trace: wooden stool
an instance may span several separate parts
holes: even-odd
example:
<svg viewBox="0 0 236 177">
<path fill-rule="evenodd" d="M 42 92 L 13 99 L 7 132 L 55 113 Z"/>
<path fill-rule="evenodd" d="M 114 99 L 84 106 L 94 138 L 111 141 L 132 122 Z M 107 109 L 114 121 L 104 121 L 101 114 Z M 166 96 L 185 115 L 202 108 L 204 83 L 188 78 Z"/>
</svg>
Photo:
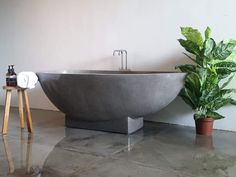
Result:
<svg viewBox="0 0 236 177">
<path fill-rule="evenodd" d="M 11 98 L 11 94 L 13 90 L 17 90 L 18 94 L 19 113 L 20 121 L 20 126 L 23 130 L 24 126 L 24 112 L 23 108 L 25 104 L 26 116 L 26 118 L 28 130 L 28 132 L 33 133 L 32 121 L 30 109 L 28 95 L 26 89 L 18 87 L 15 87 L 3 86 L 3 89 L 6 90 L 5 106 L 5 110 L 3 120 L 2 134 L 7 134 L 8 129 L 8 125 L 10 109 Z"/>
</svg>

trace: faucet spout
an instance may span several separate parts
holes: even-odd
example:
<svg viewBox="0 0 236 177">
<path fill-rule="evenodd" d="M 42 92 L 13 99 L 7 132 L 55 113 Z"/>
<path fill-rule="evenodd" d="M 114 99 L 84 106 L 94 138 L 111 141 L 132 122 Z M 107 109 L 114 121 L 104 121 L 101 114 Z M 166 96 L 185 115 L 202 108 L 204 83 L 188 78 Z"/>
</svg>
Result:
<svg viewBox="0 0 236 177">
<path fill-rule="evenodd" d="M 126 70 L 127 72 L 128 68 L 127 63 L 128 63 L 127 58 L 127 50 L 114 50 L 113 52 L 113 56 L 115 56 L 117 52 L 117 55 L 121 57 L 121 65 L 120 70 Z M 125 66 L 124 63 L 124 54 L 125 56 Z"/>
<path fill-rule="evenodd" d="M 122 53 L 126 54 L 125 55 L 125 70 L 128 70 L 128 66 L 127 55 L 127 50 L 122 50 Z"/>
</svg>

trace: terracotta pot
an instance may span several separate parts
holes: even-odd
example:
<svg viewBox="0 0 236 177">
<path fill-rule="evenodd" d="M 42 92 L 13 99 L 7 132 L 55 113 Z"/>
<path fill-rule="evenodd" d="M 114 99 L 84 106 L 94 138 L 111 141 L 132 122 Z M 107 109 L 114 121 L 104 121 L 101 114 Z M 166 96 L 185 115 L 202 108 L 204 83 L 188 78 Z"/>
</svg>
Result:
<svg viewBox="0 0 236 177">
<path fill-rule="evenodd" d="M 196 133 L 201 135 L 210 136 L 212 135 L 212 131 L 213 127 L 214 119 L 210 118 L 202 118 L 204 119 L 199 119 L 195 120 L 196 129 Z"/>
</svg>

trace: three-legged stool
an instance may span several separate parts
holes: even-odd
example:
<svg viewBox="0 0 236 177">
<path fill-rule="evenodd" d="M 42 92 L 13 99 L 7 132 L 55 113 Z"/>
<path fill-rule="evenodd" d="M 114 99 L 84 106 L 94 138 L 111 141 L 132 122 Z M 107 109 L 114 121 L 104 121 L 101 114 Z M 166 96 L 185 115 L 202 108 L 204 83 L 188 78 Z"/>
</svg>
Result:
<svg viewBox="0 0 236 177">
<path fill-rule="evenodd" d="M 28 90 L 24 88 L 16 87 L 4 86 L 3 89 L 6 90 L 5 106 L 5 110 L 3 120 L 2 132 L 3 134 L 7 134 L 8 128 L 9 115 L 10 111 L 11 97 L 12 91 L 16 90 L 18 93 L 19 114 L 20 120 L 20 126 L 23 130 L 24 126 L 24 108 L 25 106 L 26 115 L 26 119 L 28 130 L 28 132 L 32 133 L 33 131 L 31 114 L 30 109 L 29 101 L 27 91 Z"/>
</svg>

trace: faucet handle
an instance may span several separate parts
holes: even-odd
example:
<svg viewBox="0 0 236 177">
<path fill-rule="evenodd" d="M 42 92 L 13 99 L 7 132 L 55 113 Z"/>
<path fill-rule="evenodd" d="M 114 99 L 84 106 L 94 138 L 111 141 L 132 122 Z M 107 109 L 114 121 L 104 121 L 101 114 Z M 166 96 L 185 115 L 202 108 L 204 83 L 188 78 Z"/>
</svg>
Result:
<svg viewBox="0 0 236 177">
<path fill-rule="evenodd" d="M 115 50 L 113 51 L 113 55 L 114 57 L 116 53 L 120 56 L 122 52 L 122 50 Z"/>
</svg>

